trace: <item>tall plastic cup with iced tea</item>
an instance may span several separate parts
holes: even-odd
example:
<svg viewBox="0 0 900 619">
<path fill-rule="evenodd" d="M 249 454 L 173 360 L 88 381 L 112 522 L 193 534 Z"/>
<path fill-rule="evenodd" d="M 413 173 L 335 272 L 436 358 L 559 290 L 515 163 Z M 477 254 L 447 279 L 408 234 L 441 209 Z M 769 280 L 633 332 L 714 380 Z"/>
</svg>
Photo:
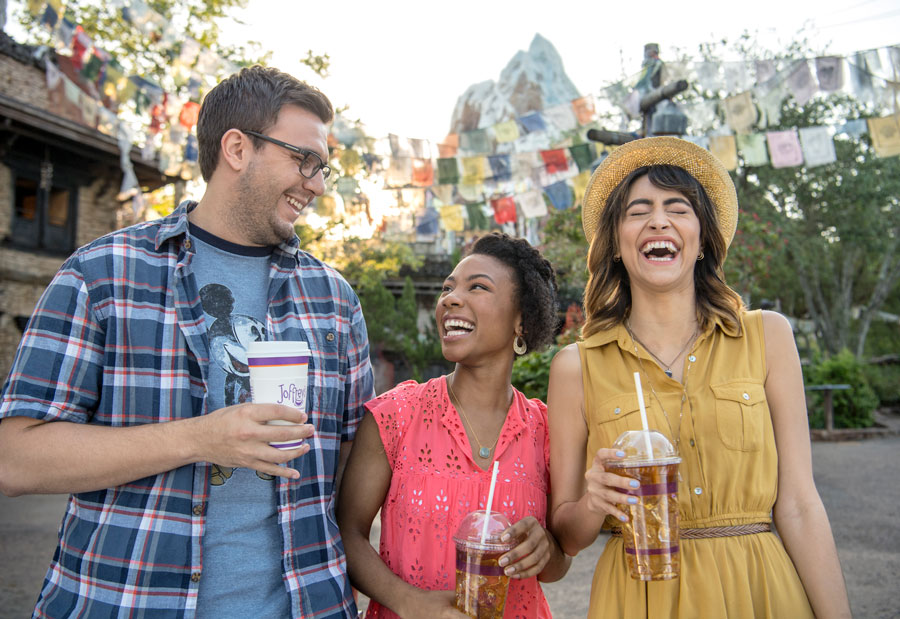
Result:
<svg viewBox="0 0 900 619">
<path fill-rule="evenodd" d="M 479 510 L 468 514 L 460 524 L 454 536 L 456 547 L 456 609 L 475 619 L 502 619 L 509 585 L 509 578 L 499 564 L 500 557 L 513 548 L 518 542 L 514 539 L 504 542 L 499 539 L 502 533 L 511 526 L 509 520 L 500 512 L 491 512 L 486 516 L 485 511 Z M 487 532 L 483 540 L 484 522 L 488 518 Z"/>
<path fill-rule="evenodd" d="M 650 430 L 645 438 L 645 431 L 625 431 L 612 446 L 626 453 L 624 459 L 607 461 L 605 467 L 608 472 L 637 479 L 641 487 L 622 491 L 637 498 L 637 503 L 633 505 L 619 505 L 620 509 L 628 515 L 628 522 L 622 524 L 622 534 L 627 562 L 632 578 L 644 581 L 677 579 L 680 569 L 678 503 L 678 466 L 681 460 L 669 440 L 659 432 Z M 647 452 L 648 441 L 653 453 Z"/>
</svg>

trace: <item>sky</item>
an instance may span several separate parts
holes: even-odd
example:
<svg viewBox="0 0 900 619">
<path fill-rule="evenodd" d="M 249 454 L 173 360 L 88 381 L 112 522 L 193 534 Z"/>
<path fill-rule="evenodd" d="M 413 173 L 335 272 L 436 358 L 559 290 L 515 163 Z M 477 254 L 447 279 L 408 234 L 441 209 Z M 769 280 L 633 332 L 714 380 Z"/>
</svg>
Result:
<svg viewBox="0 0 900 619">
<path fill-rule="evenodd" d="M 250 0 L 247 7 L 232 14 L 244 24 L 223 21 L 224 42 L 258 41 L 274 54 L 270 64 L 321 87 L 336 106 L 349 106 L 348 116 L 362 120 L 370 136 L 383 137 L 389 134 L 440 141 L 447 133 L 456 99 L 472 84 L 496 79 L 517 50 L 526 50 L 537 32 L 554 44 L 569 76 L 581 94 L 592 93 L 640 70 L 644 43 L 658 42 L 662 60 L 679 50 L 697 58 L 698 44 L 722 39 L 735 40 L 745 31 L 755 35 L 768 49 L 783 50 L 798 33 L 807 38 L 814 51 L 842 55 L 861 50 L 900 44 L 900 2 L 896 0 L 757 0 L 748 3 L 701 0 L 681 2 L 653 0 L 621 2 L 577 0 L 554 0 L 549 2 L 493 0 L 439 2 L 432 0 L 338 0 L 314 3 L 294 0 Z M 331 56 L 330 76 L 322 80 L 299 62 L 308 51 Z"/>
</svg>

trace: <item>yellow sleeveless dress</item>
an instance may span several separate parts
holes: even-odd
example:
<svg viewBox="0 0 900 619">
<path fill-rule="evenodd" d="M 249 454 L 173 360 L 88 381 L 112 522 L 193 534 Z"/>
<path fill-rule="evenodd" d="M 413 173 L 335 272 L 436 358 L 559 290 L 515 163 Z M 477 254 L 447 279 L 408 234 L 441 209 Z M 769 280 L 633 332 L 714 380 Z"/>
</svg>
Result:
<svg viewBox="0 0 900 619">
<path fill-rule="evenodd" d="M 761 311 L 743 313 L 741 334 L 717 324 L 699 336 L 684 362 L 687 398 L 682 409 L 683 384 L 667 377 L 656 362 L 637 346 L 623 326 L 595 334 L 578 344 L 582 364 L 588 434 L 586 461 L 588 468 L 597 449 L 610 446 L 622 432 L 642 427 L 632 373 L 640 370 L 649 425 L 667 436 L 680 451 L 679 510 L 681 528 L 697 528 L 769 522 L 777 493 L 777 459 L 772 422 L 765 394 L 765 347 Z M 610 537 L 596 567 L 592 585 L 589 618 L 698 618 L 711 619 L 810 618 L 814 617 L 796 570 L 778 536 L 770 532 L 742 536 L 681 540 L 680 578 L 668 581 L 644 582 L 630 578 L 621 537 Z M 609 516 L 603 528 L 616 527 L 618 521 Z"/>
</svg>

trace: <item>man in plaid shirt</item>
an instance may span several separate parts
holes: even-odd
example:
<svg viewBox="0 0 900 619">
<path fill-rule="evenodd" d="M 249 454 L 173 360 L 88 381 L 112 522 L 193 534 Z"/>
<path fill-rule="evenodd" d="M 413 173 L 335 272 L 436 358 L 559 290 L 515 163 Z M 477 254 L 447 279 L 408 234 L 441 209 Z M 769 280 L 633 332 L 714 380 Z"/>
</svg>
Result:
<svg viewBox="0 0 900 619">
<path fill-rule="evenodd" d="M 39 302 L 25 332 L 0 401 L 0 488 L 5 494 L 70 493 L 57 548 L 34 612 L 34 617 L 193 617 L 264 616 L 332 618 L 357 616 L 333 508 L 340 475 L 366 401 L 374 396 L 366 328 L 357 296 L 337 272 L 299 248 L 292 222 L 324 188 L 328 172 L 327 124 L 334 118 L 331 104 L 321 92 L 278 70 L 252 67 L 229 77 L 206 95 L 197 124 L 201 169 L 208 188 L 199 203 L 185 202 L 166 218 L 117 231 L 80 249 L 64 263 Z M 245 347 L 250 340 L 306 341 L 310 350 L 306 409 L 249 402 Z M 306 440 L 299 450 L 279 450 L 267 443 Z M 265 425 L 276 418 L 297 423 L 290 426 Z"/>
</svg>

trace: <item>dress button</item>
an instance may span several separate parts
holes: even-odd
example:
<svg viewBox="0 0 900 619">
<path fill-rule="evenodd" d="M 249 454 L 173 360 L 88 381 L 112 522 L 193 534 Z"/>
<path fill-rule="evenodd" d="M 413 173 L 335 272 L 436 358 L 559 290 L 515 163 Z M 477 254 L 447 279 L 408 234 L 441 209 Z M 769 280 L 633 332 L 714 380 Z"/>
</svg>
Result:
<svg viewBox="0 0 900 619">
<path fill-rule="evenodd" d="M 695 441 L 694 439 L 690 439 L 689 443 L 691 447 L 695 446 Z"/>
<path fill-rule="evenodd" d="M 190 578 L 192 582 L 196 583 L 200 581 L 201 577 L 201 573 L 199 572 L 193 572 Z"/>
<path fill-rule="evenodd" d="M 334 341 L 335 337 L 334 333 L 330 332 L 326 335 L 326 339 L 329 343 L 330 342 Z"/>
<path fill-rule="evenodd" d="M 703 491 L 702 488 L 698 487 L 695 487 L 694 490 L 693 490 L 696 495 L 701 495 Z"/>
<path fill-rule="evenodd" d="M 696 361 L 696 357 L 694 355 L 690 355 L 688 358 L 689 361 L 693 363 L 694 362 Z"/>
<path fill-rule="evenodd" d="M 184 240 L 184 248 L 187 249 L 191 249 L 192 245 L 192 243 L 190 239 L 189 238 Z"/>
<path fill-rule="evenodd" d="M 744 400 L 749 400 L 750 398 L 749 394 L 747 393 L 743 393 L 742 396 Z"/>
<path fill-rule="evenodd" d="M 620 414 L 621 410 L 618 406 L 617 408 L 614 409 L 614 414 L 616 415 Z"/>
<path fill-rule="evenodd" d="M 201 504 L 196 504 L 193 508 L 192 510 L 194 515 L 200 516 L 203 512 L 203 505 Z"/>
</svg>

